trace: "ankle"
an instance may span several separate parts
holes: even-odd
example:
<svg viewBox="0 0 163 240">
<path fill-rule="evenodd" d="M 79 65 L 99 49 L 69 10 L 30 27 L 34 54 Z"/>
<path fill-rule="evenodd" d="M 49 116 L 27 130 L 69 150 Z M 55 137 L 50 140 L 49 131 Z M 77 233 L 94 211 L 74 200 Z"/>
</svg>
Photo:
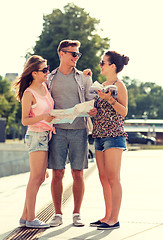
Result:
<svg viewBox="0 0 163 240">
<path fill-rule="evenodd" d="M 31 222 L 35 220 L 35 218 L 29 218 L 28 220 L 28 217 L 26 221 Z"/>
<path fill-rule="evenodd" d="M 103 222 L 107 223 L 109 220 L 109 218 L 105 218 L 105 217 L 99 220 L 102 222 Z"/>
<path fill-rule="evenodd" d="M 62 214 L 55 214 L 55 216 L 58 216 L 62 218 Z"/>
<path fill-rule="evenodd" d="M 73 217 L 78 216 L 81 214 L 79 213 L 73 213 Z"/>
<path fill-rule="evenodd" d="M 119 221 L 117 220 L 111 220 L 111 218 L 108 222 L 108 224 L 112 226 L 113 225 L 117 223 Z"/>
</svg>

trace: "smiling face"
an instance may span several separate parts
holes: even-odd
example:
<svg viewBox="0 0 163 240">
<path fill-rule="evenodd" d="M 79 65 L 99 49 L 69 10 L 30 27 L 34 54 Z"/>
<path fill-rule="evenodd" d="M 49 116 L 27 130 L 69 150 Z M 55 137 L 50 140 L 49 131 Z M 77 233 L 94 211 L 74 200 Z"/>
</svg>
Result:
<svg viewBox="0 0 163 240">
<path fill-rule="evenodd" d="M 38 70 L 33 72 L 32 74 L 34 79 L 36 79 L 40 81 L 41 82 L 47 81 L 48 76 L 49 72 L 49 69 L 47 65 L 47 62 L 42 62 L 44 63 L 41 63 Z"/>
<path fill-rule="evenodd" d="M 110 56 L 104 55 L 101 62 L 100 63 L 101 71 L 101 75 L 108 76 L 106 77 L 117 75 L 116 69 L 117 71 L 116 65 L 110 61 Z"/>
<path fill-rule="evenodd" d="M 105 55 L 104 55 L 101 62 L 100 61 L 101 73 L 102 75 L 106 75 L 107 76 L 112 70 L 112 65 L 109 60 L 109 57 Z"/>
<path fill-rule="evenodd" d="M 60 59 L 62 63 L 63 64 L 71 68 L 72 67 L 76 67 L 77 62 L 79 58 L 79 56 L 78 55 L 74 57 L 72 52 L 79 53 L 79 48 L 75 46 L 70 46 L 66 48 L 64 48 L 63 52 L 61 49 L 60 54 Z"/>
</svg>

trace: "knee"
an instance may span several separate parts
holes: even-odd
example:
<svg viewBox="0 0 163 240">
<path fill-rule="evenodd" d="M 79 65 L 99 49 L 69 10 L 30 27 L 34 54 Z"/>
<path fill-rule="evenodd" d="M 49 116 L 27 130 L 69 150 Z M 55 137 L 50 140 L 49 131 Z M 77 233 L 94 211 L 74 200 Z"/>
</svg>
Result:
<svg viewBox="0 0 163 240">
<path fill-rule="evenodd" d="M 56 182 L 57 180 L 57 182 L 62 181 L 64 174 L 64 170 L 63 169 L 61 170 L 53 170 L 53 176 L 52 181 Z"/>
<path fill-rule="evenodd" d="M 40 176 L 36 175 L 38 176 L 31 176 L 30 179 L 31 184 L 36 186 L 38 187 L 42 186 L 41 185 L 45 180 L 45 176 Z"/>
<path fill-rule="evenodd" d="M 108 177 L 108 179 L 110 186 L 112 186 L 116 184 L 120 184 L 120 177 L 118 175 L 114 174 L 110 174 Z"/>
<path fill-rule="evenodd" d="M 105 173 L 101 174 L 100 172 L 99 174 L 99 178 L 102 185 L 107 184 L 108 184 L 108 179 Z"/>
<path fill-rule="evenodd" d="M 74 170 L 73 168 L 72 172 L 72 176 L 74 181 L 83 181 L 83 170 Z"/>
</svg>

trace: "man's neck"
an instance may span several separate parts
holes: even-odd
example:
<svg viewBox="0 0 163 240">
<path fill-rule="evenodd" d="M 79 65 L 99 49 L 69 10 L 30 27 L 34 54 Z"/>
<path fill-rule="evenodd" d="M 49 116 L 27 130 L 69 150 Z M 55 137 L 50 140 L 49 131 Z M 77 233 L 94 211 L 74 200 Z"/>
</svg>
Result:
<svg viewBox="0 0 163 240">
<path fill-rule="evenodd" d="M 65 75 L 70 74 L 73 70 L 74 68 L 73 67 L 69 67 L 60 65 L 59 67 L 59 71 L 63 74 Z"/>
</svg>

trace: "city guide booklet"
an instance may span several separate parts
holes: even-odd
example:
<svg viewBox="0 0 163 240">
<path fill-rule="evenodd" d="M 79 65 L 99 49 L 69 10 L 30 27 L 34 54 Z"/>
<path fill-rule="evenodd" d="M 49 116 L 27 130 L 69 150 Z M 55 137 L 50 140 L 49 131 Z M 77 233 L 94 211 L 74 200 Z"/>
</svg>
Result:
<svg viewBox="0 0 163 240">
<path fill-rule="evenodd" d="M 92 101 L 89 101 L 77 104 L 74 107 L 66 109 L 53 109 L 51 113 L 52 116 L 56 116 L 55 117 L 50 123 L 51 124 L 57 124 L 68 123 L 72 124 L 76 117 L 86 117 L 91 116 L 88 113 L 90 110 L 94 108 L 94 100 L 90 100 Z"/>
<path fill-rule="evenodd" d="M 109 92 L 108 91 L 109 88 L 111 91 L 111 95 L 114 97 L 116 97 L 112 95 L 116 95 L 117 93 L 117 87 L 114 85 L 110 85 L 104 86 L 97 81 L 95 81 L 91 86 L 89 91 L 90 91 L 91 94 L 97 94 L 97 90 L 101 90 L 105 93 Z"/>
</svg>

